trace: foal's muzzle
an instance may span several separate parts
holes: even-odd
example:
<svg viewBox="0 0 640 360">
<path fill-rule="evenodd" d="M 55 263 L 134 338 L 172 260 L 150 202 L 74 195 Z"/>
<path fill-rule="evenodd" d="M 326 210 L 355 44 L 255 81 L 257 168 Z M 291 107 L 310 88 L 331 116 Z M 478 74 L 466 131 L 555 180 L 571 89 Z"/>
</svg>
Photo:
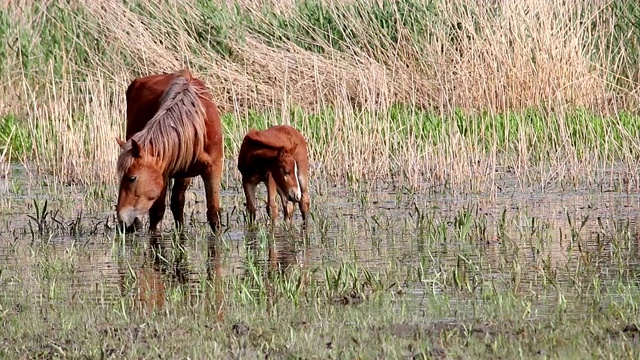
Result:
<svg viewBox="0 0 640 360">
<path fill-rule="evenodd" d="M 288 194 L 288 197 L 289 201 L 296 202 L 300 202 L 301 198 L 301 191 L 298 189 L 291 189 Z"/>
</svg>

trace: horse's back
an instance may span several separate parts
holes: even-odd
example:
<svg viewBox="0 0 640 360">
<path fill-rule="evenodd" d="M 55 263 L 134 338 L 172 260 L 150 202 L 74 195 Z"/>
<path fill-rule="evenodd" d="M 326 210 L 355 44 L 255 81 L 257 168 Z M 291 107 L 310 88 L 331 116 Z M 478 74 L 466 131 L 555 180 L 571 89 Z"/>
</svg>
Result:
<svg viewBox="0 0 640 360">
<path fill-rule="evenodd" d="M 158 110 L 160 105 L 160 98 L 173 78 L 173 74 L 157 74 L 134 79 L 127 88 L 126 95 L 127 111 L 126 140 L 130 139 L 135 133 L 141 131 Z"/>
<path fill-rule="evenodd" d="M 136 133 L 142 130 L 146 125 L 154 116 L 159 109 L 162 97 L 165 91 L 180 72 L 176 73 L 155 74 L 137 78 L 131 82 L 126 91 L 127 114 L 126 137 L 127 140 Z M 208 118 L 215 120 L 219 123 L 217 108 L 213 102 L 212 98 L 203 81 L 194 77 L 191 77 L 193 83 L 201 95 L 208 101 L 203 102 Z M 185 74 L 191 74 L 187 72 Z"/>
</svg>

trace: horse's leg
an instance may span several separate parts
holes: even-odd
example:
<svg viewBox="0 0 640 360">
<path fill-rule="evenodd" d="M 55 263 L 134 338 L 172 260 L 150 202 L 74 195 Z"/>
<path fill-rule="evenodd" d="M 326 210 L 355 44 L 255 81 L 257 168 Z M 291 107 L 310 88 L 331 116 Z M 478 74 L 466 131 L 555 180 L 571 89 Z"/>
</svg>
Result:
<svg viewBox="0 0 640 360">
<path fill-rule="evenodd" d="M 278 193 L 277 186 L 271 174 L 268 174 L 265 182 L 267 187 L 267 212 L 272 221 L 277 220 L 278 216 L 278 209 L 276 201 L 276 194 Z"/>
<path fill-rule="evenodd" d="M 207 219 L 213 231 L 219 230 L 220 226 L 220 194 L 222 171 L 222 154 L 218 157 L 213 157 L 213 164 L 203 173 L 202 177 L 205 188 L 207 208 Z"/>
<path fill-rule="evenodd" d="M 155 201 L 149 210 L 149 218 L 150 222 L 149 229 L 150 232 L 156 232 L 158 224 L 162 221 L 165 211 L 166 206 L 165 203 L 166 194 L 168 185 L 167 184 L 159 197 Z"/>
<path fill-rule="evenodd" d="M 131 224 L 131 229 L 132 231 L 136 231 L 142 229 L 142 222 L 137 216 L 134 220 L 132 226 Z M 128 229 L 127 231 L 129 231 Z"/>
<path fill-rule="evenodd" d="M 185 194 L 186 191 L 191 182 L 191 178 L 176 178 L 172 187 L 170 207 L 174 218 L 176 227 L 181 231 L 184 227 L 184 216 Z"/>
<path fill-rule="evenodd" d="M 255 220 L 255 215 L 257 210 L 256 205 L 256 190 L 257 186 L 247 179 L 243 178 L 242 182 L 243 184 L 243 188 L 245 195 L 246 201 L 245 205 L 249 216 L 249 223 L 253 223 Z"/>
</svg>

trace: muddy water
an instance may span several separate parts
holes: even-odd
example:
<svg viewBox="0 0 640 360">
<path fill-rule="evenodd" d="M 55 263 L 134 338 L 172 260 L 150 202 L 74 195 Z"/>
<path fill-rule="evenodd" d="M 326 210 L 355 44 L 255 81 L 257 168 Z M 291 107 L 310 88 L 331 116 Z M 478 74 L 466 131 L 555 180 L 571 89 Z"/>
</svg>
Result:
<svg viewBox="0 0 640 360">
<path fill-rule="evenodd" d="M 579 290 L 576 279 L 599 279 L 600 286 L 632 279 L 640 267 L 637 225 L 640 203 L 636 194 L 587 188 L 564 190 L 514 189 L 508 179 L 491 194 L 410 194 L 382 184 L 365 195 L 334 186 L 319 186 L 313 193 L 313 219 L 309 227 L 302 229 L 298 211 L 293 229 L 280 225 L 271 228 L 265 220 L 255 229 L 248 229 L 244 222 L 242 192 L 235 184 L 223 192 L 225 233 L 217 237 L 208 234 L 202 188 L 199 182 L 189 191 L 186 209 L 188 224 L 184 235 L 176 236 L 169 230 L 172 220 L 170 212 L 165 215 L 163 236 L 152 237 L 144 233 L 120 237 L 113 228 L 113 189 L 90 189 L 68 186 L 37 188 L 37 181 L 24 175 L 16 180 L 15 175 L 3 196 L 0 214 L 0 279 L 5 300 L 36 302 L 52 298 L 72 299 L 82 294 L 109 303 L 128 295 L 148 308 L 162 308 L 177 285 L 185 285 L 196 294 L 212 279 L 242 278 L 254 274 L 256 268 L 285 273 L 294 269 L 309 270 L 322 282 L 326 267 L 338 268 L 341 264 L 355 264 L 372 272 L 410 274 L 397 277 L 403 292 L 414 297 L 417 308 L 428 294 L 440 294 L 456 288 L 469 296 L 490 288 L 496 291 L 515 287 L 524 292 L 536 292 L 551 283 Z"/>
</svg>

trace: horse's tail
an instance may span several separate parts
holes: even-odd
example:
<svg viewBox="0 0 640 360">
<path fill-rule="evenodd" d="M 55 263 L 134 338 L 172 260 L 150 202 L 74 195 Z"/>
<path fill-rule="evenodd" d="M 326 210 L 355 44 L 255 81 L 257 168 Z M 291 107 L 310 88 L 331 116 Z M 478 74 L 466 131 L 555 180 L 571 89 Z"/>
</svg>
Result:
<svg viewBox="0 0 640 360">
<path fill-rule="evenodd" d="M 184 68 L 173 73 L 173 79 L 165 90 L 160 100 L 161 107 L 169 107 L 173 106 L 175 102 L 179 102 L 185 97 L 193 96 L 194 94 L 199 95 L 200 91 L 196 87 L 193 81 L 194 77 L 188 69 Z"/>
<path fill-rule="evenodd" d="M 193 78 L 193 77 L 189 69 L 187 68 L 182 68 L 184 69 L 177 70 L 174 74 L 175 77 L 184 77 L 187 81 L 191 81 Z"/>
</svg>

